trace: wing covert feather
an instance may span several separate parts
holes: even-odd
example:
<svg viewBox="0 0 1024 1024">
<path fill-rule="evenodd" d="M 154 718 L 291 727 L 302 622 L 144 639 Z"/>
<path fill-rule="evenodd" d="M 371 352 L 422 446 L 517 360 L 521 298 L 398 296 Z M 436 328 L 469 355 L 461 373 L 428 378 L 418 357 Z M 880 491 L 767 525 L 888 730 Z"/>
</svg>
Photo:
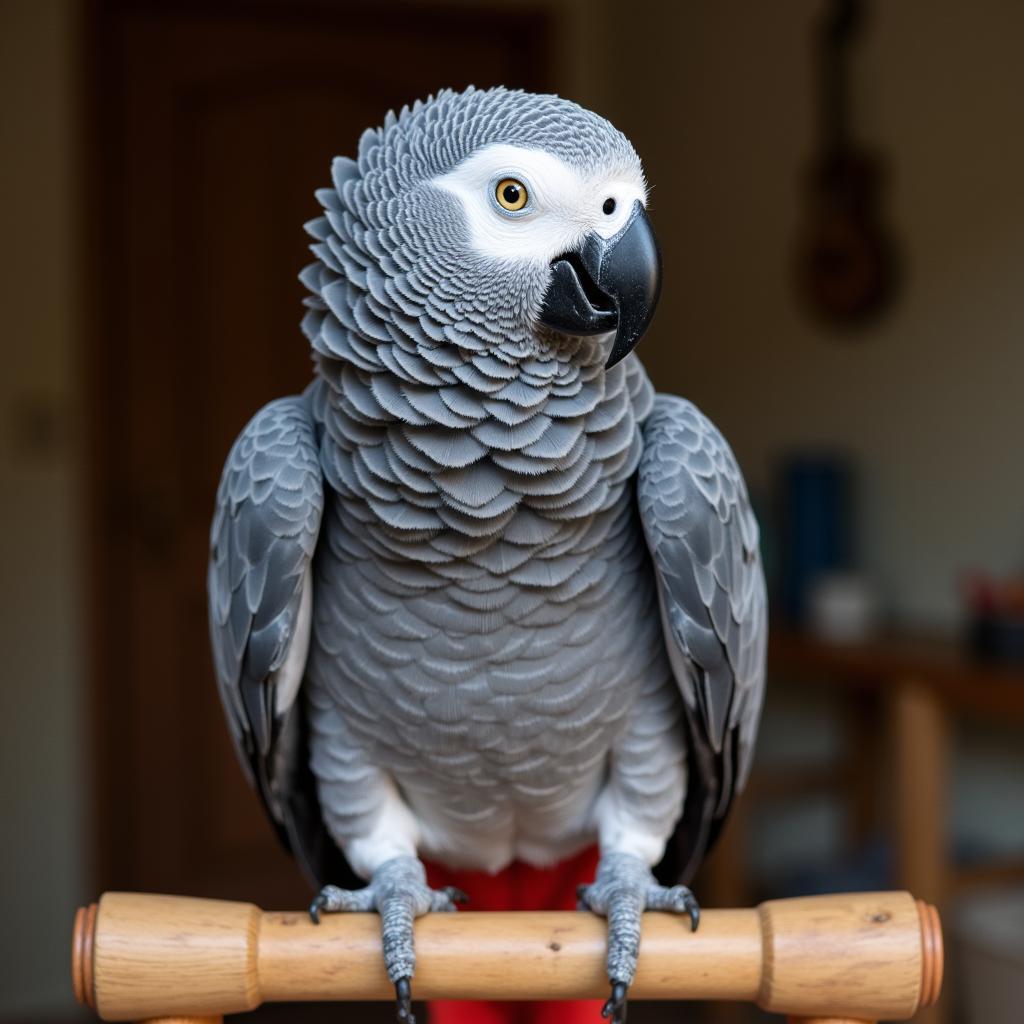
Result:
<svg viewBox="0 0 1024 1024">
<path fill-rule="evenodd" d="M 267 757 L 272 739 L 274 675 L 285 661 L 295 631 L 305 578 L 315 550 L 323 504 L 323 487 L 313 426 L 304 398 L 294 397 L 272 402 L 256 414 L 239 436 L 229 454 L 219 486 L 211 531 L 208 576 L 210 633 L 219 690 L 236 741 L 243 745 L 245 755 Z"/>
</svg>

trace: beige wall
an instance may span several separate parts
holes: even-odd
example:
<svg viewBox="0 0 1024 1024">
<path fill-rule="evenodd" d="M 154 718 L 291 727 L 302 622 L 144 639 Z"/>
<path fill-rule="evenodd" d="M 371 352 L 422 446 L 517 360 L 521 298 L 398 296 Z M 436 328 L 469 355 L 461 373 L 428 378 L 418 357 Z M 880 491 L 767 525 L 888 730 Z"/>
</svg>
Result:
<svg viewBox="0 0 1024 1024">
<path fill-rule="evenodd" d="M 856 456 L 863 483 L 863 546 L 867 565 L 884 584 L 898 615 L 911 620 L 953 622 L 957 611 L 954 576 L 974 564 L 1003 572 L 1024 562 L 1024 476 L 1018 442 L 1024 434 L 1024 286 L 1024 67 L 1019 48 L 1024 35 L 1024 5 L 1008 1 L 905 0 L 876 4 L 856 65 L 859 131 L 890 160 L 889 218 L 906 255 L 907 284 L 891 314 L 875 328 L 849 340 L 826 335 L 805 320 L 793 299 L 790 255 L 800 216 L 799 179 L 812 147 L 811 25 L 824 5 L 816 0 L 767 3 L 695 0 L 673 5 L 639 0 L 609 7 L 620 28 L 607 61 L 618 84 L 609 94 L 608 114 L 632 137 L 649 170 L 654 222 L 664 242 L 666 274 L 662 309 L 641 353 L 662 388 L 688 395 L 714 417 L 732 442 L 753 485 L 764 487 L 778 451 L 790 445 L 836 445 Z"/>
<path fill-rule="evenodd" d="M 69 4 L 58 0 L 5 0 L 0 5 L 0 121 L 13 135 L 0 162 L 4 232 L 0 255 L 0 300 L 3 371 L 0 375 L 0 633 L 3 669 L 0 681 L 0 882 L 5 937 L 0 943 L 0 1018 L 54 1014 L 72 1005 L 67 968 L 70 915 L 82 895 L 89 848 L 82 805 L 88 781 L 82 778 L 85 707 L 79 629 L 80 530 L 72 405 L 76 376 L 73 259 L 77 238 L 71 193 L 76 181 L 72 112 L 72 29 Z"/>
</svg>

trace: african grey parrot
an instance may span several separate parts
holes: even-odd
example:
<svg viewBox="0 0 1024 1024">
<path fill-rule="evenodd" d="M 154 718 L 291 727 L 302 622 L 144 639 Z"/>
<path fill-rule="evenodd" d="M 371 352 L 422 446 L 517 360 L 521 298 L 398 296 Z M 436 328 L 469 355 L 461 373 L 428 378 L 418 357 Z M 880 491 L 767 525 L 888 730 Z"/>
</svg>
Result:
<svg viewBox="0 0 1024 1024">
<path fill-rule="evenodd" d="M 646 212 L 646 187 L 639 159 L 627 139 L 603 118 L 559 97 L 473 88 L 420 101 L 361 136 L 357 159 L 335 159 L 332 186 L 316 193 L 324 213 L 307 225 L 316 261 L 300 275 L 310 294 L 302 327 L 313 349 L 316 376 L 303 394 L 271 402 L 250 421 L 230 451 L 217 495 L 208 578 L 211 635 L 219 689 L 234 739 L 275 827 L 319 890 L 310 913 L 377 910 L 400 1020 L 410 1021 L 414 917 L 453 908 L 457 890 L 429 887 L 421 858 L 451 868 L 498 872 L 517 861 L 541 867 L 566 862 L 597 841 L 601 853 L 595 880 L 580 889 L 579 905 L 609 918 L 607 1015 L 622 1021 L 637 959 L 643 909 L 700 914 L 685 885 L 709 847 L 749 769 L 763 694 L 767 610 L 756 523 L 734 455 L 713 425 L 690 402 L 655 393 L 633 349 L 651 319 L 660 289 L 660 258 Z"/>
</svg>

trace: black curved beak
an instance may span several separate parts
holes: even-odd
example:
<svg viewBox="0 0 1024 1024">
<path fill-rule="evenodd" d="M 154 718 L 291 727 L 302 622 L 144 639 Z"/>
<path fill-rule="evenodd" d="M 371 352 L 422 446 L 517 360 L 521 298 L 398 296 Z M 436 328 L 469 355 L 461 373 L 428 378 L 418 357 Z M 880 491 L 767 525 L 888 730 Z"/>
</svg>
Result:
<svg viewBox="0 0 1024 1024">
<path fill-rule="evenodd" d="M 579 250 L 564 254 L 552 262 L 552 277 L 539 314 L 540 323 L 570 335 L 589 336 L 615 331 L 615 338 L 605 368 L 610 368 L 631 352 L 646 330 L 653 316 L 660 295 L 661 277 L 661 258 L 657 242 L 643 206 L 637 200 L 625 225 L 611 238 L 605 239 L 595 233 L 588 235 Z"/>
</svg>

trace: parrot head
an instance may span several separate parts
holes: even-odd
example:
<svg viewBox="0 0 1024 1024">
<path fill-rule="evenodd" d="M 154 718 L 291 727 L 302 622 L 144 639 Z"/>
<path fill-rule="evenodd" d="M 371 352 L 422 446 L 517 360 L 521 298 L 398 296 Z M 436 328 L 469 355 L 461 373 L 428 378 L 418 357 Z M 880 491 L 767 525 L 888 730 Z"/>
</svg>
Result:
<svg viewBox="0 0 1024 1024">
<path fill-rule="evenodd" d="M 525 354 L 580 339 L 593 338 L 607 367 L 614 365 L 633 349 L 651 321 L 660 291 L 661 266 L 658 246 L 646 213 L 647 190 L 640 162 L 630 142 L 606 120 L 560 97 L 507 90 L 468 90 L 460 93 L 445 91 L 387 118 L 383 126 L 363 133 L 357 161 L 335 161 L 335 200 L 324 205 L 335 236 L 355 243 L 358 276 L 377 286 L 377 298 L 419 319 L 428 335 L 456 341 L 470 334 Z"/>
<path fill-rule="evenodd" d="M 538 132 L 531 119 L 505 127 L 503 140 L 483 145 L 464 158 L 454 169 L 432 181 L 458 199 L 470 256 L 485 261 L 491 272 L 507 278 L 511 292 L 528 281 L 534 287 L 526 310 L 535 324 L 572 336 L 612 335 L 606 366 L 614 365 L 632 350 L 650 323 L 660 291 L 660 253 L 646 213 L 646 186 L 638 158 L 626 140 L 609 123 L 566 101 L 543 97 L 560 112 L 565 122 L 558 130 L 576 135 L 571 146 L 559 145 L 558 135 Z"/>
</svg>

